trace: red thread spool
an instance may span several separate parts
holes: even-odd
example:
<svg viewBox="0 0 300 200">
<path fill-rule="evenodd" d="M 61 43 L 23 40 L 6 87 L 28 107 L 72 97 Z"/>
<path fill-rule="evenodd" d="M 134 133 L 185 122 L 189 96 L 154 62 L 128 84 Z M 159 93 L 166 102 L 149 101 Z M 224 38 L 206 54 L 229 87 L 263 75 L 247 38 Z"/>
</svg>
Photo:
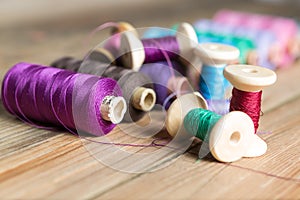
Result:
<svg viewBox="0 0 300 200">
<path fill-rule="evenodd" d="M 224 75 L 227 80 L 231 82 L 234 87 L 232 91 L 232 97 L 230 103 L 230 111 L 240 111 L 244 112 L 250 116 L 254 124 L 255 130 L 255 134 L 259 125 L 259 121 L 261 109 L 261 103 L 262 89 L 267 86 L 274 84 L 277 78 L 276 73 L 269 69 L 251 65 L 230 65 L 224 68 Z"/>
</svg>

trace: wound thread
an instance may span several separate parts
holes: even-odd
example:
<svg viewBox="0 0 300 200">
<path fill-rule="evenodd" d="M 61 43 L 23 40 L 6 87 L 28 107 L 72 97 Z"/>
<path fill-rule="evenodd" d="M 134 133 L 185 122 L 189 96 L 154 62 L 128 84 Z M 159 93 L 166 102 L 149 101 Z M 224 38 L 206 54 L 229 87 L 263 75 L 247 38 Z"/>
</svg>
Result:
<svg viewBox="0 0 300 200">
<path fill-rule="evenodd" d="M 261 109 L 261 103 L 262 91 L 256 92 L 247 92 L 239 90 L 235 88 L 233 88 L 232 93 L 232 97 L 230 103 L 230 111 L 241 111 L 249 115 L 252 120 L 254 124 L 255 132 L 256 133 L 259 126 L 259 122 Z"/>
<path fill-rule="evenodd" d="M 192 110 L 185 116 L 184 121 L 184 126 L 188 133 L 189 133 L 195 136 L 203 141 L 208 141 L 210 132 L 216 123 L 220 120 L 221 116 L 211 111 L 200 108 L 197 108 Z"/>
<path fill-rule="evenodd" d="M 116 125 L 102 118 L 100 110 L 101 103 L 106 96 L 122 96 L 121 89 L 113 79 L 105 78 L 100 78 L 96 76 L 81 74 L 77 74 L 73 72 L 49 67 L 36 64 L 24 63 L 18 63 L 8 71 L 4 78 L 2 86 L 2 98 L 4 107 L 12 114 L 16 116 L 23 121 L 41 128 L 50 128 L 59 127 L 64 128 L 74 134 L 78 134 L 76 130 L 92 134 L 98 136 L 109 133 Z"/>
<path fill-rule="evenodd" d="M 176 37 L 172 36 L 165 36 L 167 37 L 145 39 L 141 40 L 142 43 L 144 48 L 145 54 L 145 59 L 144 63 L 152 63 L 166 60 L 166 56 L 163 53 L 163 51 L 166 52 L 168 57 L 172 60 L 178 57 L 179 53 L 180 55 L 179 46 Z"/>
</svg>

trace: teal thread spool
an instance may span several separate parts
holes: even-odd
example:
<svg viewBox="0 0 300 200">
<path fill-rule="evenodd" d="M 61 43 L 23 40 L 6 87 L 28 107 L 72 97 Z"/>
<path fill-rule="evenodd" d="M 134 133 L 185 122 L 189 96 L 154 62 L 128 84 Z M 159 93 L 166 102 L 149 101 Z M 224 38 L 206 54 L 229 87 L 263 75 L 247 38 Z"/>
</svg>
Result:
<svg viewBox="0 0 300 200">
<path fill-rule="evenodd" d="M 177 98 L 170 106 L 167 112 L 166 123 L 166 128 L 169 134 L 177 141 L 181 141 L 179 145 L 191 139 L 195 136 L 205 142 L 209 143 L 209 147 L 212 154 L 216 159 L 222 162 L 232 162 L 238 160 L 243 157 L 254 157 L 262 155 L 266 152 L 267 146 L 265 142 L 255 134 L 253 134 L 254 130 L 254 126 L 250 117 L 245 113 L 238 111 L 231 112 L 223 116 L 218 115 L 212 112 L 207 110 L 207 104 L 203 97 L 197 92 L 183 95 Z"/>
<path fill-rule="evenodd" d="M 231 112 L 224 116 L 221 116 L 211 111 L 200 108 L 195 108 L 188 112 L 184 119 L 184 126 L 187 132 L 192 135 L 200 139 L 205 142 L 209 143 L 209 147 L 212 154 L 216 159 L 222 162 L 232 162 L 240 159 L 243 157 L 254 157 L 262 155 L 266 152 L 267 146 L 265 142 L 253 133 L 254 129 L 253 123 L 250 117 L 246 114 L 242 112 L 237 111 Z"/>
</svg>

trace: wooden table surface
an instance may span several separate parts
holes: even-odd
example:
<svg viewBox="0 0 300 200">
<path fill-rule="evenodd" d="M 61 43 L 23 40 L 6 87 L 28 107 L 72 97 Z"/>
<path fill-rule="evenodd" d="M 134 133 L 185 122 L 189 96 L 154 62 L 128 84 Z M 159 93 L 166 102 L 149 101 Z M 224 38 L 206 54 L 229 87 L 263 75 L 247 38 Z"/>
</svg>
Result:
<svg viewBox="0 0 300 200">
<path fill-rule="evenodd" d="M 183 154 L 170 153 L 159 159 L 155 159 L 151 156 L 153 152 L 161 149 L 154 147 L 143 148 L 137 147 L 122 147 L 122 151 L 131 152 L 133 157 L 137 154 L 144 153 L 143 163 L 148 163 L 143 168 L 153 172 L 143 173 L 130 173 L 114 169 L 105 165 L 96 158 L 109 158 L 114 163 L 118 163 L 126 169 L 133 169 L 136 163 L 130 156 L 121 158 L 112 145 L 102 145 L 76 137 L 66 132 L 56 131 L 49 131 L 38 129 L 23 123 L 7 113 L 1 104 L 0 113 L 0 197 L 4 199 L 42 199 L 46 198 L 53 199 L 180 199 L 274 199 L 282 198 L 291 199 L 300 199 L 300 89 L 299 85 L 300 69 L 300 62 L 296 62 L 289 69 L 277 71 L 278 79 L 276 84 L 264 90 L 263 103 L 262 109 L 264 114 L 261 118 L 260 125 L 260 135 L 268 144 L 268 151 L 264 156 L 250 159 L 243 159 L 236 162 L 227 164 L 218 162 L 209 155 L 204 159 L 198 160 L 198 152 L 202 143 L 196 142 Z M 63 55 L 82 56 L 88 49 L 83 43 L 85 37 L 95 26 L 109 20 L 128 20 L 140 27 L 155 25 L 168 27 L 175 22 L 182 21 L 192 22 L 202 17 L 211 17 L 215 10 L 221 8 L 223 4 L 214 4 L 215 1 L 203 3 L 190 0 L 170 8 L 170 12 L 164 12 L 168 5 L 147 7 L 141 6 L 139 12 L 135 11 L 130 14 L 130 9 L 120 10 L 118 14 L 112 13 L 110 17 L 97 18 L 105 15 L 94 11 L 82 16 L 81 20 L 73 21 L 71 15 L 56 22 L 56 20 L 1 28 L 0 43 L 0 75 L 1 81 L 5 73 L 12 65 L 20 61 L 46 64 Z M 299 7 L 291 5 L 269 5 L 256 2 L 241 3 L 237 1 L 229 1 L 227 7 L 231 8 L 290 16 L 299 17 Z M 113 142 L 148 144 L 155 138 L 138 138 L 131 135 L 135 133 L 144 133 L 151 130 L 145 128 L 142 122 L 135 126 L 123 124 L 110 133 L 109 137 Z M 93 39 L 91 45 L 102 40 L 108 35 L 104 30 L 98 37 Z M 159 115 L 151 120 L 153 124 L 161 124 L 164 116 Z M 163 128 L 158 137 L 165 137 L 166 132 Z"/>
</svg>

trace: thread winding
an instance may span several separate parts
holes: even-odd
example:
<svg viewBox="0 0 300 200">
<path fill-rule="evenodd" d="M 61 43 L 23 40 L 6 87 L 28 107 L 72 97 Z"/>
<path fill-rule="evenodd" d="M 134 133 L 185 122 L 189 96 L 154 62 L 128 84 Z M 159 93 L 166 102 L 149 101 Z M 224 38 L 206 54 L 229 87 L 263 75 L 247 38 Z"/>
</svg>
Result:
<svg viewBox="0 0 300 200">
<path fill-rule="evenodd" d="M 140 41 L 142 42 L 145 52 L 145 59 L 144 63 L 151 63 L 166 60 L 166 57 L 162 51 L 162 50 L 167 54 L 168 58 L 172 60 L 179 56 L 179 52 L 180 54 L 179 47 L 176 37 L 171 36 L 167 36 L 165 37 L 144 39 Z"/>
<path fill-rule="evenodd" d="M 201 71 L 201 74 L 199 82 L 199 88 L 200 92 L 206 100 L 207 99 L 224 99 L 225 95 L 225 91 L 228 86 L 230 85 L 228 81 L 224 78 L 223 73 L 224 69 L 226 65 L 221 65 L 217 67 L 213 66 L 209 66 L 204 64 Z"/>
<path fill-rule="evenodd" d="M 3 104 L 7 111 L 21 119 L 23 121 L 42 128 L 47 127 L 59 127 L 64 128 L 74 134 L 78 134 L 76 130 L 92 134 L 98 136 L 109 133 L 116 125 L 108 121 L 106 121 L 101 117 L 100 106 L 103 100 L 107 96 L 122 96 L 121 89 L 113 79 L 105 78 L 100 78 L 96 76 L 81 74 L 77 74 L 73 72 L 30 63 L 18 63 L 8 71 L 4 78 L 2 86 L 2 96 Z"/>
<path fill-rule="evenodd" d="M 197 108 L 192 110 L 185 116 L 184 121 L 184 126 L 188 133 L 189 133 L 206 142 L 209 140 L 209 134 L 211 130 L 217 122 L 218 121 L 220 120 L 221 116 L 211 111 L 200 108 Z"/>
<path fill-rule="evenodd" d="M 232 97 L 230 103 L 230 111 L 241 111 L 249 115 L 252 120 L 254 124 L 255 132 L 256 133 L 259 126 L 259 122 L 261 109 L 261 101 L 262 91 L 256 92 L 247 92 L 239 90 L 235 88 L 233 88 L 232 93 Z"/>
</svg>

